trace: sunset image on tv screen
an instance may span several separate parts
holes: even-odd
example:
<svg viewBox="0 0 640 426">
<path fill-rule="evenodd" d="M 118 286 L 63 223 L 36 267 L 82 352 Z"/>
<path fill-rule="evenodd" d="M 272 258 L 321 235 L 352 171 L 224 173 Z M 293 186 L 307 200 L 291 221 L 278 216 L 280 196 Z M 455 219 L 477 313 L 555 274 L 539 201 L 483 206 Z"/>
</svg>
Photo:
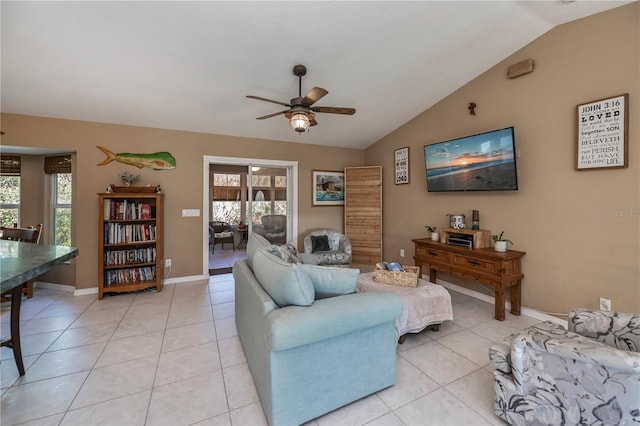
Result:
<svg viewBox="0 0 640 426">
<path fill-rule="evenodd" d="M 429 192 L 456 191 L 511 190 L 517 190 L 517 178 L 514 147 L 513 128 L 508 128 L 424 146 L 425 155 L 427 186 Z"/>
</svg>

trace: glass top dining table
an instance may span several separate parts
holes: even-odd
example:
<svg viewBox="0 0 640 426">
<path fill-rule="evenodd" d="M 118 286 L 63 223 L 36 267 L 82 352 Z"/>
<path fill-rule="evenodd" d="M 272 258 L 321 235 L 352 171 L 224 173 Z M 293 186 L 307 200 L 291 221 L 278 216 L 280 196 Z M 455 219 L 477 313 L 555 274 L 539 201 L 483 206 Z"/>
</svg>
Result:
<svg viewBox="0 0 640 426">
<path fill-rule="evenodd" d="M 37 244 L 7 240 L 0 240 L 0 292 L 4 293 L 46 272 L 56 265 L 67 261 L 78 255 L 78 249 L 73 247 L 47 245 Z"/>
<path fill-rule="evenodd" d="M 28 281 L 46 272 L 56 265 L 67 261 L 77 256 L 79 252 L 77 248 L 72 247 L 45 245 L 7 240 L 0 240 L 0 292 L 3 296 L 11 294 L 11 331 L 11 337 L 7 340 L 1 342 L 0 346 L 12 348 L 16 365 L 21 376 L 25 374 L 21 351 L 20 338 L 20 309 L 22 297 L 22 285 Z"/>
</svg>

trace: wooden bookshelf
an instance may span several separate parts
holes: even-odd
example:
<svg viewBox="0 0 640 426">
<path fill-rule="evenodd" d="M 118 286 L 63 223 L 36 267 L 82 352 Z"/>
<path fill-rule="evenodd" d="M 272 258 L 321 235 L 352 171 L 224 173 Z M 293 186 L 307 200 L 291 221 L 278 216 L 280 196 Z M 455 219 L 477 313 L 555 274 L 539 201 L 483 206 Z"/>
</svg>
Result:
<svg viewBox="0 0 640 426">
<path fill-rule="evenodd" d="M 104 293 L 115 292 L 129 292 L 154 287 L 159 293 L 162 289 L 163 269 L 163 193 L 99 193 L 99 237 L 98 242 L 99 272 L 98 276 L 99 300 L 103 298 Z"/>
</svg>

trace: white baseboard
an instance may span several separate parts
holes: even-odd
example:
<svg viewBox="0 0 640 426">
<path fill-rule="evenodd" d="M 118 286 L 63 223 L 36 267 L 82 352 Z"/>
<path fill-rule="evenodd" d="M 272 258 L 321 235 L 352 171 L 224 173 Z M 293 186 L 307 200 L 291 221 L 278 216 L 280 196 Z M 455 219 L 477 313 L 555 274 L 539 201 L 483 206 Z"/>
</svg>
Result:
<svg viewBox="0 0 640 426">
<path fill-rule="evenodd" d="M 444 287 L 452 290 L 495 305 L 495 299 L 493 296 L 476 291 L 439 279 L 437 279 L 436 282 Z M 521 306 L 521 314 L 542 321 L 551 321 L 566 328 L 568 327 L 568 321 L 560 319 L 551 315 L 529 308 Z M 511 309 L 511 304 L 508 300 L 505 305 L 505 309 Z"/>
<path fill-rule="evenodd" d="M 67 292 L 74 292 L 76 287 L 72 286 L 54 283 L 43 282 L 35 281 L 34 283 L 34 287 L 37 288 L 44 288 Z"/>
<path fill-rule="evenodd" d="M 81 289 L 77 289 L 73 286 L 53 283 L 41 282 L 35 282 L 33 286 L 40 288 L 45 288 L 60 291 L 69 292 L 73 292 L 74 296 L 78 296 L 94 294 L 98 294 L 98 287 L 85 288 Z M 163 280 L 163 284 L 166 285 L 176 284 L 184 282 L 189 282 L 201 280 L 209 280 L 209 275 L 197 275 L 193 276 L 177 277 L 175 278 Z"/>
<path fill-rule="evenodd" d="M 209 275 L 195 275 L 193 276 L 189 276 L 172 278 L 163 280 L 163 284 L 175 284 L 185 282 L 189 282 L 203 280 L 207 280 L 210 278 Z"/>
<path fill-rule="evenodd" d="M 85 295 L 98 294 L 98 288 L 96 287 L 91 287 L 93 288 L 77 289 L 74 292 L 74 296 L 80 296 Z"/>
</svg>

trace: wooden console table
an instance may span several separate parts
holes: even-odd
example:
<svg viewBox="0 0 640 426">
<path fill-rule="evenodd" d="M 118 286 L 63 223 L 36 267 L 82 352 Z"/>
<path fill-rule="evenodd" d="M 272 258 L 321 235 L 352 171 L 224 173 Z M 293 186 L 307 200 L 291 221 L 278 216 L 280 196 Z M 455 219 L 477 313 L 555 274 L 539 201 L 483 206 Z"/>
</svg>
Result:
<svg viewBox="0 0 640 426">
<path fill-rule="evenodd" d="M 511 250 L 504 252 L 498 252 L 491 248 L 471 249 L 464 247 L 437 242 L 430 239 L 413 239 L 415 246 L 415 254 L 414 258 L 416 266 L 429 268 L 429 278 L 431 282 L 436 283 L 436 271 L 445 272 L 495 287 L 495 319 L 502 321 L 505 319 L 505 290 L 510 287 L 511 305 L 511 314 L 520 316 L 521 298 L 521 282 L 524 276 L 521 272 L 521 258 L 527 253 Z"/>
</svg>

